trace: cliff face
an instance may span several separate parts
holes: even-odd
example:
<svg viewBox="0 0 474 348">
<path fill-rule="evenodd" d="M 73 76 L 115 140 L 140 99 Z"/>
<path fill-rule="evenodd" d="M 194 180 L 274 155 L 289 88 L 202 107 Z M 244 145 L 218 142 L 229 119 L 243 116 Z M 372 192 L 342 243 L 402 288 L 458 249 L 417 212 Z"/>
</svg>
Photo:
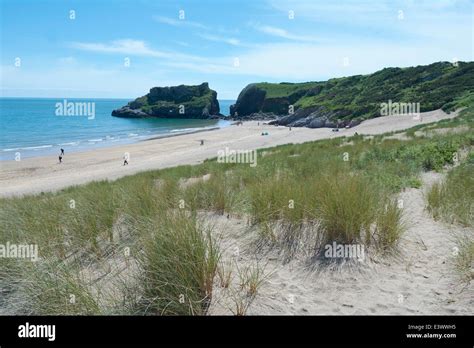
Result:
<svg viewBox="0 0 474 348">
<path fill-rule="evenodd" d="M 300 84 L 288 83 L 273 84 L 269 83 L 258 83 L 250 84 L 241 91 L 235 104 L 230 107 L 230 113 L 232 117 L 239 118 L 243 118 L 255 113 L 272 113 L 278 115 L 288 115 L 290 106 L 303 96 L 314 88 L 316 88 L 318 83 L 313 83 L 301 83 Z"/>
<path fill-rule="evenodd" d="M 137 118 L 142 117 L 177 118 L 184 118 L 203 119 L 214 118 L 220 115 L 219 105 L 216 91 L 210 89 L 208 83 L 205 82 L 200 85 L 192 86 L 183 85 L 171 87 L 155 87 L 151 88 L 149 93 L 130 102 L 125 106 L 112 112 L 112 116 Z"/>
<path fill-rule="evenodd" d="M 446 112 L 462 106 L 466 101 L 474 99 L 474 62 L 460 62 L 456 64 L 440 62 L 424 66 L 405 68 L 387 68 L 369 75 L 359 75 L 333 79 L 323 82 L 289 83 L 257 83 L 246 86 L 241 92 L 235 104 L 231 106 L 231 116 L 235 119 L 244 119 L 273 118 L 272 124 L 313 128 L 354 126 L 363 120 L 380 116 L 381 104 L 390 101 L 400 103 L 419 103 L 421 112 L 443 108 Z"/>
</svg>

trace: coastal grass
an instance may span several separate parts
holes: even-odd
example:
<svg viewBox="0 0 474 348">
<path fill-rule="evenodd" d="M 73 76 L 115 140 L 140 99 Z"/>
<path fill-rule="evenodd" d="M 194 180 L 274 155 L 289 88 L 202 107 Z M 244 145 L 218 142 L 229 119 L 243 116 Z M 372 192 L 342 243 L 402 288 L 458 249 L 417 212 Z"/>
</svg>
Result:
<svg viewBox="0 0 474 348">
<path fill-rule="evenodd" d="M 239 316 L 246 315 L 251 304 L 256 297 L 261 287 L 266 281 L 271 274 L 265 270 L 266 266 L 261 264 L 262 263 L 255 259 L 255 263 L 251 265 L 245 265 L 241 266 L 236 262 L 235 266 L 238 278 L 236 284 L 233 286 L 229 286 L 227 290 L 232 304 L 234 304 L 229 309 L 234 315 Z"/>
<path fill-rule="evenodd" d="M 471 151 L 463 162 L 449 171 L 445 179 L 432 185 L 426 194 L 427 208 L 435 219 L 442 220 L 448 223 L 460 225 L 467 228 L 467 232 L 461 235 L 457 236 L 455 256 L 455 266 L 458 273 L 462 279 L 468 282 L 474 279 L 474 272 L 473 268 L 474 256 L 474 236 L 473 232 L 474 224 L 474 152 Z"/>
<path fill-rule="evenodd" d="M 455 265 L 456 269 L 462 280 L 469 282 L 474 279 L 474 270 L 473 266 L 474 260 L 474 239 L 472 235 L 464 235 L 466 236 L 459 237 L 457 243 L 457 248 L 455 258 Z"/>
<path fill-rule="evenodd" d="M 145 229 L 149 234 L 144 241 L 143 253 L 138 257 L 143 273 L 143 304 L 145 314 L 173 315 L 200 315 L 205 314 L 212 299 L 213 285 L 216 274 L 220 255 L 216 244 L 211 235 L 211 231 L 198 223 L 195 215 L 190 215 L 183 211 L 161 213 L 157 218 L 143 222 L 139 228 Z"/>
<path fill-rule="evenodd" d="M 417 137 L 421 137 L 424 135 L 416 135 L 424 132 L 432 130 L 441 129 L 452 129 L 462 127 L 468 128 L 472 130 L 474 127 L 474 108 L 473 104 L 466 104 L 464 103 L 458 107 L 464 108 L 457 117 L 443 120 L 431 123 L 415 126 L 405 131 L 398 131 L 403 132 L 408 136 L 413 138 Z"/>
<path fill-rule="evenodd" d="M 404 219 L 402 210 L 399 206 L 398 201 L 389 197 L 379 208 L 379 210 L 376 215 L 375 222 L 375 230 L 373 235 L 378 247 L 384 250 L 390 249 L 397 245 L 400 238 L 405 231 L 407 227 L 406 221 Z"/>
<path fill-rule="evenodd" d="M 97 315 L 102 313 L 98 297 L 93 295 L 89 284 L 80 275 L 78 268 L 53 258 L 31 264 L 24 269 L 22 274 L 23 278 L 22 286 L 19 291 L 24 295 L 24 303 L 23 307 L 29 311 L 28 314 L 37 315 Z"/>
<path fill-rule="evenodd" d="M 185 190 L 183 194 L 183 198 L 191 210 L 199 210 L 201 209 L 215 212 L 219 214 L 229 213 L 235 210 L 234 208 L 239 204 L 238 190 L 239 182 L 235 180 L 235 178 L 222 172 L 216 171 L 211 176 L 209 180 L 201 181 Z"/>
<path fill-rule="evenodd" d="M 436 219 L 442 219 L 450 223 L 456 223 L 470 227 L 474 227 L 474 152 L 471 152 L 466 161 L 459 166 L 452 169 L 447 175 L 446 179 L 439 183 L 434 183 L 426 195 L 428 209 Z"/>
<path fill-rule="evenodd" d="M 219 282 L 220 287 L 223 288 L 229 288 L 230 285 L 233 278 L 233 274 L 232 263 L 228 261 L 229 262 L 223 262 L 221 261 L 218 266 L 217 269 L 217 274 Z"/>
<path fill-rule="evenodd" d="M 265 267 L 260 264 L 257 261 L 255 265 L 249 265 L 238 269 L 239 281 L 239 285 L 240 289 L 245 291 L 247 296 L 251 297 L 255 297 L 258 291 L 265 281 L 268 275 L 265 271 Z"/>
<path fill-rule="evenodd" d="M 100 181 L 73 187 L 54 193 L 0 199 L 0 244 L 11 243 L 38 244 L 40 259 L 36 264 L 26 260 L 0 258 L 0 289 L 4 298 L 9 298 L 24 288 L 27 295 L 18 313 L 28 312 L 28 308 L 39 314 L 69 313 L 86 314 L 106 313 L 109 309 L 87 281 L 77 275 L 83 268 L 109 262 L 110 256 L 127 246 L 131 248 L 130 263 L 137 263 L 138 286 L 124 285 L 131 303 L 122 303 L 123 314 L 205 315 L 212 299 L 214 283 L 228 285 L 231 271 L 219 269 L 220 249 L 212 236 L 213 230 L 198 217 L 201 212 L 232 215 L 245 220 L 258 231 L 259 238 L 276 247 L 289 251 L 288 256 L 302 245 L 315 250 L 327 243 L 359 243 L 383 251 L 395 248 L 404 230 L 403 211 L 397 204 L 397 194 L 405 188 L 421 186 L 420 172 L 430 170 L 441 170 L 456 163 L 454 154 L 474 145 L 474 136 L 471 130 L 474 110 L 467 107 L 459 117 L 468 127 L 459 132 L 435 134 L 431 137 L 412 137 L 407 140 L 386 139 L 382 136 L 367 138 L 360 135 L 305 143 L 284 145 L 258 151 L 258 163 L 255 168 L 243 163 L 218 163 L 214 158 L 195 166 L 184 166 L 144 172 L 112 181 Z M 450 172 L 445 182 L 432 188 L 427 197 L 430 211 L 438 218 L 472 227 L 473 176 L 472 154 L 470 159 Z M 68 293 L 76 293 L 81 303 L 73 308 L 67 303 Z M 239 301 L 235 313 L 246 312 L 247 302 Z M 470 246 L 463 249 L 462 255 L 472 255 Z M 34 291 L 33 282 L 38 282 L 40 291 Z M 183 181 L 191 184 L 180 185 Z"/>
</svg>

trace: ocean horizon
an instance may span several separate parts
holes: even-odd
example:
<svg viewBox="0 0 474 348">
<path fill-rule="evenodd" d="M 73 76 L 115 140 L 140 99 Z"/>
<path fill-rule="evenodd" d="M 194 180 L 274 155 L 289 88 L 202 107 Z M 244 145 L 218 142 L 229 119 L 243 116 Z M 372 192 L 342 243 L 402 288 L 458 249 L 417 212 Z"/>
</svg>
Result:
<svg viewBox="0 0 474 348">
<path fill-rule="evenodd" d="M 231 122 L 224 120 L 176 119 L 142 118 L 138 119 L 117 117 L 110 116 L 112 111 L 127 104 L 131 99 L 93 98 L 38 98 L 16 97 L 0 97 L 0 125 L 3 133 L 0 139 L 0 160 L 14 160 L 18 153 L 23 158 L 54 155 L 59 154 L 61 147 L 66 153 L 91 150 L 97 148 L 134 143 L 156 137 L 187 133 L 210 128 L 227 126 Z M 76 103 L 86 103 L 87 107 L 80 113 L 68 114 L 66 105 L 71 102 Z M 219 100 L 221 113 L 228 116 L 230 107 L 236 100 Z"/>
</svg>

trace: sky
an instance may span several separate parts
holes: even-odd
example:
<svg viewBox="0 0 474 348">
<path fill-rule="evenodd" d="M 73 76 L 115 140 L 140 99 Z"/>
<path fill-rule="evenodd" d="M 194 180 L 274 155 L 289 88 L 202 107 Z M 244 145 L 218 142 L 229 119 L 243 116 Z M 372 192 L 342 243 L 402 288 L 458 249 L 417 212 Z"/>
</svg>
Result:
<svg viewBox="0 0 474 348">
<path fill-rule="evenodd" d="M 386 67 L 404 67 L 428 64 L 439 61 L 473 61 L 473 0 L 467 0 L 330 0 L 159 0 L 0 0 L 1 51 L 0 57 L 1 97 L 133 98 L 146 94 L 151 87 L 208 82 L 211 88 L 217 91 L 219 99 L 236 99 L 243 87 L 252 82 L 284 82 L 323 81 L 329 78 L 371 73 Z"/>
</svg>

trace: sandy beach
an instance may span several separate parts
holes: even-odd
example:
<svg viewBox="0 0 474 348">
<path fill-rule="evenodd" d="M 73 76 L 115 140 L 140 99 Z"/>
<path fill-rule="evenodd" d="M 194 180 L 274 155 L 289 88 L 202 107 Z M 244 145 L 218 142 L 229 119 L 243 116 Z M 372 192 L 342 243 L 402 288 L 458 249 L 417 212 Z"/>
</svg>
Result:
<svg viewBox="0 0 474 348">
<path fill-rule="evenodd" d="M 223 150 L 227 147 L 232 150 L 250 150 L 291 143 L 300 143 L 322 139 L 358 134 L 371 135 L 406 129 L 419 124 L 424 124 L 455 117 L 457 113 L 447 114 L 440 110 L 420 114 L 422 119 L 416 120 L 411 116 L 403 115 L 381 117 L 366 121 L 355 127 L 334 132 L 328 128 L 313 129 L 303 128 L 294 128 L 290 131 L 287 127 L 268 126 L 263 122 L 249 121 L 240 126 L 233 125 L 228 127 L 190 134 L 145 141 L 133 144 L 99 149 L 85 152 L 69 153 L 67 147 L 63 163 L 59 164 L 57 156 L 28 158 L 20 161 L 0 161 L 0 177 L 1 183 L 0 196 L 4 197 L 52 191 L 97 180 L 111 180 L 143 171 L 189 164 L 198 164 L 206 159 L 216 157 L 219 150 Z M 123 166 L 124 153 L 129 153 L 129 165 Z M 268 132 L 267 136 L 262 136 L 261 132 Z M 204 145 L 200 145 L 200 140 L 204 140 Z"/>
</svg>

